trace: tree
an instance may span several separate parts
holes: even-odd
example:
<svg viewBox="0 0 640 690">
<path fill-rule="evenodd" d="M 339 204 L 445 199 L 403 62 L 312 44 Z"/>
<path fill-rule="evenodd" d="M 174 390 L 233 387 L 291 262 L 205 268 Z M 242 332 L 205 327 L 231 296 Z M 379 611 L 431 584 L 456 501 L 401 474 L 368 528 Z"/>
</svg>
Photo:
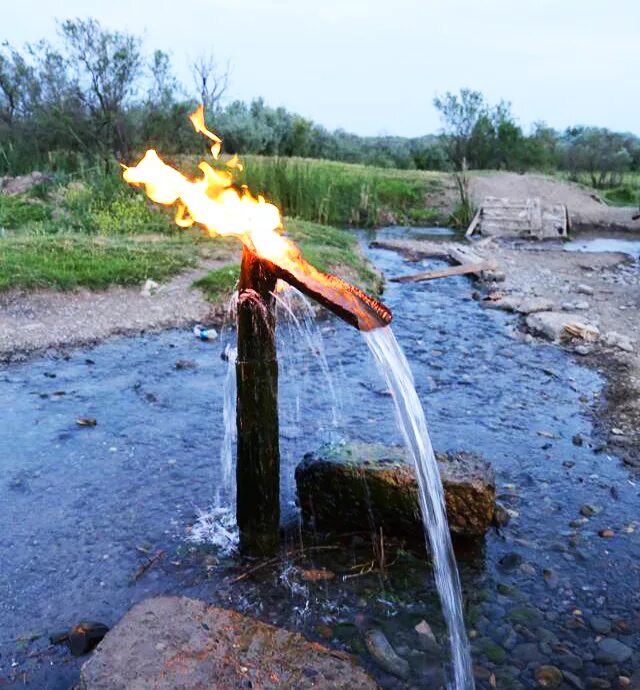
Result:
<svg viewBox="0 0 640 690">
<path fill-rule="evenodd" d="M 609 130 L 605 128 L 589 127 L 578 127 L 567 130 L 565 137 L 566 146 L 565 153 L 565 166 L 575 178 L 581 173 L 586 173 L 589 177 L 591 185 L 596 188 L 616 186 L 621 183 L 622 174 L 630 169 L 633 160 L 632 153 L 626 148 L 629 144 L 624 135 Z"/>
<path fill-rule="evenodd" d="M 469 148 L 473 133 L 480 120 L 488 115 L 488 109 L 485 103 L 483 95 L 478 91 L 462 88 L 459 96 L 448 92 L 442 97 L 436 97 L 433 102 L 440 115 L 443 122 L 443 141 L 455 170 L 461 171 L 469 157 Z"/>
<path fill-rule="evenodd" d="M 217 113 L 220 108 L 222 99 L 227 90 L 230 69 L 228 62 L 224 71 L 220 71 L 213 53 L 206 54 L 202 53 L 194 61 L 192 65 L 192 74 L 195 85 L 197 97 L 204 107 L 206 112 L 212 115 Z"/>
<path fill-rule="evenodd" d="M 78 96 L 88 109 L 93 120 L 94 134 L 103 147 L 119 157 L 125 156 L 131 148 L 131 134 L 128 127 L 126 108 L 135 95 L 143 70 L 140 39 L 126 33 L 107 31 L 94 19 L 65 20 L 59 27 L 70 69 L 78 75 Z"/>
</svg>

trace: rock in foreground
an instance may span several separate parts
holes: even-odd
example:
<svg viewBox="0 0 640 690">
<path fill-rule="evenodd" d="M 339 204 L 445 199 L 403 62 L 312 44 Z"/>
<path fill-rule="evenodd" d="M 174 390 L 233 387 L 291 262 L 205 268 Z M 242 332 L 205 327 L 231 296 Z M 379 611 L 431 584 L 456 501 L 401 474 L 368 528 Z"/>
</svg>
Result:
<svg viewBox="0 0 640 690">
<path fill-rule="evenodd" d="M 295 472 L 299 503 L 305 520 L 321 531 L 377 531 L 381 526 L 385 535 L 424 539 L 419 507 L 415 472 L 403 448 L 364 444 L 350 444 L 327 447 L 317 454 L 307 454 Z M 493 521 L 495 509 L 495 478 L 489 463 L 476 454 L 461 452 L 436 454 L 445 492 L 445 501 L 451 532 L 460 536 L 471 537 L 483 535 Z"/>
<path fill-rule="evenodd" d="M 197 690 L 213 688 L 224 690 L 249 687 L 265 690 L 297 688 L 372 690 L 378 687 L 374 681 L 345 654 L 308 641 L 300 635 L 258 621 L 235 612 L 210 606 L 204 602 L 182 597 L 158 597 L 149 599 L 135 606 L 110 632 L 82 668 L 79 690 L 129 690 L 133 688 L 161 690 Z"/>
</svg>

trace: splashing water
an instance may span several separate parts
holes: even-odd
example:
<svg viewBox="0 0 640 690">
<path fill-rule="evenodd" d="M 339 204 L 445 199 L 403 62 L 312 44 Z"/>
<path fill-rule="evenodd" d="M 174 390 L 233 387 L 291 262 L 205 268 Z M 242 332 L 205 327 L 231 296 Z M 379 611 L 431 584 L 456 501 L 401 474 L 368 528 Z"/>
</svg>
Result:
<svg viewBox="0 0 640 690">
<path fill-rule="evenodd" d="M 363 333 L 363 336 L 374 357 L 379 371 L 385 380 L 393 396 L 397 422 L 416 468 L 422 517 L 433 560 L 436 584 L 441 600 L 451 645 L 454 676 L 454 686 L 456 690 L 473 690 L 474 684 L 468 640 L 465 629 L 462 608 L 461 588 L 447 521 L 442 483 L 430 439 L 424 412 L 417 394 L 412 374 L 405 356 L 389 326 Z"/>
</svg>

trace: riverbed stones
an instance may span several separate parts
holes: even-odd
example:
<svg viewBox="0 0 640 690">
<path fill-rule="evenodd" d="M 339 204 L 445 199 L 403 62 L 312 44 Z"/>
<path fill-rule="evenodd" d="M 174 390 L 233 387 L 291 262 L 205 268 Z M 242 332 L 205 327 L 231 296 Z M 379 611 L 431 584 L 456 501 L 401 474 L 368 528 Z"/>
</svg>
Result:
<svg viewBox="0 0 640 690">
<path fill-rule="evenodd" d="M 296 469 L 296 479 L 299 502 L 305 522 L 314 526 L 316 530 L 347 532 L 357 530 L 377 532 L 382 528 L 384 535 L 423 540 L 424 536 L 418 501 L 418 490 L 415 471 L 404 449 L 373 444 L 351 443 L 324 447 L 319 453 L 306 455 Z M 474 537 L 484 534 L 491 525 L 495 510 L 495 481 L 493 472 L 488 462 L 478 455 L 465 452 L 437 453 L 438 466 L 444 487 L 446 508 L 451 532 L 464 537 Z"/>
<path fill-rule="evenodd" d="M 562 683 L 563 679 L 562 671 L 555 666 L 547 665 L 543 665 L 536 669 L 535 674 L 536 681 L 540 687 L 547 688 L 556 688 Z"/>
<path fill-rule="evenodd" d="M 210 606 L 204 602 L 182 597 L 155 597 L 136 604 L 110 632 L 82 668 L 79 690 L 128 690 L 132 688 L 153 688 L 157 690 L 212 688 L 223 690 L 250 687 L 268 690 L 295 688 L 374 690 L 377 686 L 373 679 L 354 663 L 349 655 L 306 640 L 302 635 L 272 626 L 232 611 Z"/>
</svg>

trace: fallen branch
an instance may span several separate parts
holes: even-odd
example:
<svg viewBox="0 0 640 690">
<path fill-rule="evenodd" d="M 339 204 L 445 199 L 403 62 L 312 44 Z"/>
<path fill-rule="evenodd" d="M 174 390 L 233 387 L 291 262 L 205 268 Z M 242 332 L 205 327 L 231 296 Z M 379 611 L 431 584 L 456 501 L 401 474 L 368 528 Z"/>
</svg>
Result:
<svg viewBox="0 0 640 690">
<path fill-rule="evenodd" d="M 420 273 L 407 276 L 400 276 L 391 278 L 391 282 L 405 283 L 409 283 L 425 281 L 457 275 L 463 275 L 473 273 L 478 274 L 484 271 L 495 269 L 495 263 L 487 261 L 482 261 L 478 263 L 468 263 Z"/>
<path fill-rule="evenodd" d="M 133 580 L 135 582 L 158 560 L 165 554 L 165 550 L 158 550 L 154 555 L 148 558 L 147 562 L 141 564 L 134 575 Z"/>
</svg>

